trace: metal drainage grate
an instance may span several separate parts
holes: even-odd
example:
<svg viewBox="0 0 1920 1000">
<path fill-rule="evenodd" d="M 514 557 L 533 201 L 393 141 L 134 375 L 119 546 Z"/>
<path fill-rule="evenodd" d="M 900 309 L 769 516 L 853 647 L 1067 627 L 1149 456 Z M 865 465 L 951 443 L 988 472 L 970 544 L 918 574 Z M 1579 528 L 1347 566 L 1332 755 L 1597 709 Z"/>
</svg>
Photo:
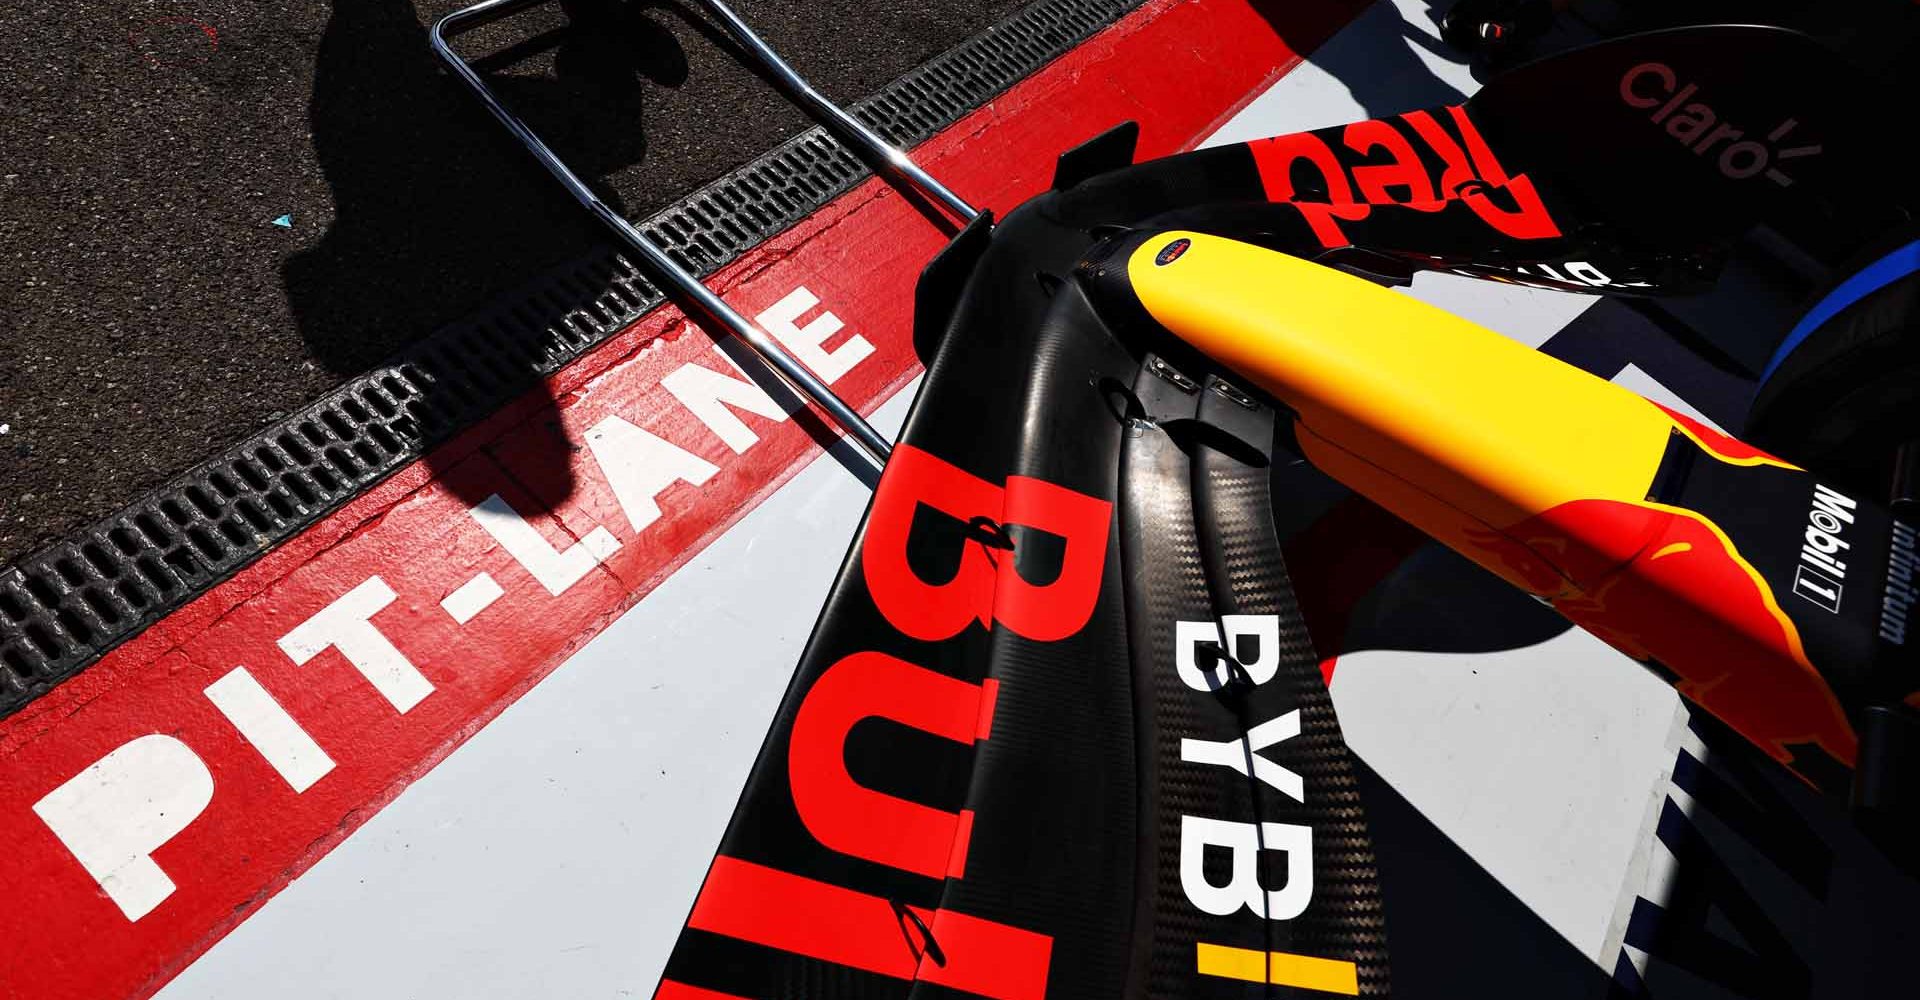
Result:
<svg viewBox="0 0 1920 1000">
<path fill-rule="evenodd" d="M 552 272 L 469 318 L 433 333 L 380 368 L 351 379 L 304 409 L 74 536 L 0 571 L 0 716 L 12 713 L 164 615 L 189 601 L 640 317 L 663 299 L 624 258 L 608 248 Z M 933 135 L 1132 9 L 1143 0 L 1040 0 L 852 105 L 852 112 L 896 145 L 909 146 Z M 863 163 L 817 126 L 684 198 L 643 223 L 644 231 L 694 272 L 709 275 L 762 241 L 786 229 L 870 175 Z"/>
</svg>

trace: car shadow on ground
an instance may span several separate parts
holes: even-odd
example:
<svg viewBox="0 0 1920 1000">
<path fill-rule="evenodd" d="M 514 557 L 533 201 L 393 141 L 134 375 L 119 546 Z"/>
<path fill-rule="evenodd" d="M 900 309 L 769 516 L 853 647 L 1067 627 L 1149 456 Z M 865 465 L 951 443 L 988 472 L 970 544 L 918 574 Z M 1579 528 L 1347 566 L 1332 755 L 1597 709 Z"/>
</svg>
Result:
<svg viewBox="0 0 1920 1000">
<path fill-rule="evenodd" d="M 1466 64 L 1466 57 L 1443 44 L 1438 37 L 1437 21 L 1451 2 L 1421 3 L 1416 0 L 1380 0 L 1359 13 L 1339 34 L 1305 56 L 1311 65 L 1336 79 L 1363 111 L 1363 117 L 1381 117 L 1416 109 L 1459 103 L 1465 96 L 1459 87 L 1436 72 L 1434 66 L 1449 63 Z M 1286 40 L 1288 26 L 1299 19 L 1291 4 L 1277 0 L 1255 0 L 1251 6 Z"/>
<path fill-rule="evenodd" d="M 1588 1000 L 1604 996 L 1609 977 L 1496 879 L 1364 762 L 1356 761 L 1356 773 L 1375 850 L 1388 929 L 1391 976 L 1395 994 L 1404 997 L 1510 996 Z"/>
</svg>

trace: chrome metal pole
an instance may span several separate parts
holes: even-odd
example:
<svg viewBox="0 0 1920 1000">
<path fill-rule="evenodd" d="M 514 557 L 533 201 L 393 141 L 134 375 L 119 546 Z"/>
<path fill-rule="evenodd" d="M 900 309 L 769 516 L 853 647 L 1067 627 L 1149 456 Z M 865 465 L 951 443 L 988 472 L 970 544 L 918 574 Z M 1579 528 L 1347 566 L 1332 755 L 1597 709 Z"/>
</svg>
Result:
<svg viewBox="0 0 1920 1000">
<path fill-rule="evenodd" d="M 819 407 L 851 435 L 876 463 L 884 465 L 892 446 L 856 410 L 773 339 L 741 315 L 631 223 L 603 202 L 535 133 L 496 98 L 476 71 L 450 47 L 449 38 L 545 2 L 541 0 L 487 0 L 443 17 L 429 31 L 432 47 L 451 72 L 469 87 L 487 109 L 583 207 L 613 230 L 637 255 L 650 276 L 684 295 L 695 307 L 749 345 L 779 376 Z"/>
<path fill-rule="evenodd" d="M 964 223 L 980 214 L 978 210 L 925 171 L 904 152 L 887 141 L 871 128 L 818 92 L 721 0 L 690 0 L 694 5 L 711 13 L 727 31 L 774 79 L 788 95 L 846 140 L 860 148 L 875 165 L 939 203 Z"/>
</svg>

